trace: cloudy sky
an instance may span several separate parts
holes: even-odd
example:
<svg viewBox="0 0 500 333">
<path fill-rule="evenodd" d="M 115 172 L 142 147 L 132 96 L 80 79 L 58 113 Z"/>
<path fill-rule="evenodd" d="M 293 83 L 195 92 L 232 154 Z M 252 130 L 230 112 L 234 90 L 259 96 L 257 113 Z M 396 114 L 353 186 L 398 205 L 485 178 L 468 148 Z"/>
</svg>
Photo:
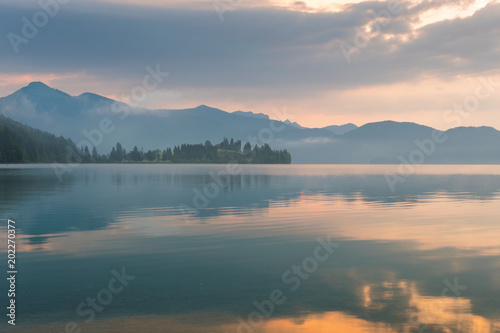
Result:
<svg viewBox="0 0 500 333">
<path fill-rule="evenodd" d="M 286 109 L 292 120 L 306 126 L 315 127 L 352 122 L 358 125 L 379 120 L 413 121 L 443 129 L 461 125 L 473 126 L 488 125 L 500 128 L 500 0 L 438 0 L 374 1 L 312 0 L 296 1 L 274 0 L 198 0 L 105 0 L 101 1 L 59 0 L 58 8 L 53 7 L 56 0 L 41 0 L 54 15 L 44 15 L 39 1 L 0 0 L 0 95 L 5 96 L 33 81 L 40 81 L 76 96 L 87 91 L 126 101 L 133 88 L 141 85 L 148 66 L 170 73 L 168 77 L 158 88 L 151 91 L 140 105 L 151 108 L 185 108 L 205 104 L 229 111 L 248 110 L 273 115 L 273 109 Z M 26 22 L 38 24 L 36 33 L 29 29 Z"/>
</svg>

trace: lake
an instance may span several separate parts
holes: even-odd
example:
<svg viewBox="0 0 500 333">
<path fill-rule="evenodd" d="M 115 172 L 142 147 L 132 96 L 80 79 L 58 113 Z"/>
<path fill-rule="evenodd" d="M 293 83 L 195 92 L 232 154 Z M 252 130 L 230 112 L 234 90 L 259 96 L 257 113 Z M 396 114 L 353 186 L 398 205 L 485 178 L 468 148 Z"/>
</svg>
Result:
<svg viewBox="0 0 500 333">
<path fill-rule="evenodd" d="M 230 167 L 225 165 L 80 165 L 59 179 L 50 165 L 0 166 L 0 218 L 15 220 L 17 236 L 16 326 L 7 325 L 4 313 L 0 328 L 1 332 L 236 332 L 305 332 L 500 332 L 500 168 L 496 166 L 421 166 L 392 188 L 386 180 L 387 172 L 396 172 L 397 166 L 375 165 L 247 165 Z M 7 254 L 7 220 L 2 220 L 0 245 Z M 1 286 L 4 307 L 9 286 L 5 280 Z"/>
</svg>

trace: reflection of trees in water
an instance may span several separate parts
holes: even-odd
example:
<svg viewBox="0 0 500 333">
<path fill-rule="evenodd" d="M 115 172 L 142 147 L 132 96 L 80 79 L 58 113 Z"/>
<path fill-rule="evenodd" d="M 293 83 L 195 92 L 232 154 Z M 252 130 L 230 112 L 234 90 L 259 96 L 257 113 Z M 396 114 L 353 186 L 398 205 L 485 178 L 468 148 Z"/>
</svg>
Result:
<svg viewBox="0 0 500 333">
<path fill-rule="evenodd" d="M 18 215 L 10 217 L 23 220 L 23 233 L 31 235 L 44 235 L 83 230 L 98 230 L 106 227 L 125 211 L 153 208 L 178 207 L 183 204 L 192 207 L 196 191 L 202 193 L 211 186 L 215 186 L 217 195 L 209 197 L 208 207 L 194 210 L 194 222 L 202 222 L 213 217 L 234 214 L 252 214 L 255 210 L 268 209 L 271 202 L 291 202 L 304 195 L 319 195 L 339 197 L 349 201 L 358 200 L 386 205 L 405 203 L 415 204 L 436 194 L 445 195 L 454 200 L 478 199 L 485 200 L 496 198 L 500 190 L 500 175 L 415 175 L 409 177 L 392 193 L 383 175 L 321 175 L 317 176 L 284 174 L 264 174 L 265 170 L 250 169 L 245 173 L 230 175 L 222 168 L 203 169 L 163 166 L 129 166 L 122 168 L 99 166 L 79 166 L 60 183 L 51 169 L 0 170 L 0 203 L 4 211 Z M 170 209 L 167 214 L 183 214 L 179 211 Z M 22 209 L 12 209 L 21 205 Z"/>
</svg>

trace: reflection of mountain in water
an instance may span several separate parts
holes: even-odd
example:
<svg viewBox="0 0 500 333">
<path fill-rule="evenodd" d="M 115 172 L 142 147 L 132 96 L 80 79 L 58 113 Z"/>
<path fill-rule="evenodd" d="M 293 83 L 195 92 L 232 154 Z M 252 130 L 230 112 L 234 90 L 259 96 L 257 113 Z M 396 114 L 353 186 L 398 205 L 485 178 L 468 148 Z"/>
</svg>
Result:
<svg viewBox="0 0 500 333">
<path fill-rule="evenodd" d="M 205 314 L 223 326 L 237 324 L 237 316 L 244 317 L 256 309 L 253 302 L 266 300 L 274 289 L 284 290 L 287 300 L 277 308 L 264 328 L 275 333 L 280 326 L 286 332 L 301 329 L 306 333 L 315 333 L 315 323 L 349 323 L 383 328 L 383 332 L 416 332 L 422 327 L 411 323 L 412 316 L 417 316 L 419 323 L 427 325 L 425 332 L 483 332 L 494 332 L 493 324 L 499 326 L 498 299 L 491 296 L 499 293 L 498 250 L 497 206 L 500 189 L 500 175 L 419 174 L 409 177 L 391 193 L 383 169 L 367 168 L 365 173 L 332 167 L 276 167 L 244 166 L 241 174 L 219 179 L 218 193 L 210 196 L 206 207 L 190 212 L 191 224 L 185 224 L 179 204 L 192 206 L 196 193 L 203 193 L 214 181 L 212 174 L 225 170 L 225 166 L 161 165 L 88 165 L 77 168 L 60 183 L 50 169 L 0 170 L 0 209 L 18 223 L 22 290 L 16 301 L 23 305 L 19 318 L 30 318 L 33 323 L 81 320 L 74 312 L 79 304 L 106 286 L 111 270 L 123 267 L 136 278 L 99 317 L 98 321 L 121 316 L 150 315 L 187 317 Z M 283 273 L 312 255 L 317 244 L 316 237 L 336 236 L 341 246 L 292 292 L 290 283 L 283 281 Z M 455 277 L 465 287 L 458 297 L 450 291 L 441 297 L 447 281 L 453 284 Z M 455 215 L 441 213 L 445 209 L 456 210 Z"/>
<path fill-rule="evenodd" d="M 271 203 L 290 204 L 302 196 L 309 195 L 335 196 L 349 201 L 358 200 L 375 203 L 381 206 L 404 203 L 414 204 L 436 195 L 444 195 L 457 200 L 474 199 L 485 200 L 495 198 L 500 191 L 500 175 L 415 175 L 409 177 L 392 192 L 387 184 L 384 174 L 354 175 L 345 174 L 299 175 L 286 171 L 304 168 L 298 166 L 283 170 L 283 174 L 263 174 L 260 169 L 247 168 L 239 175 L 213 176 L 225 167 L 223 167 L 181 166 L 162 167 L 133 166 L 80 166 L 61 183 L 54 175 L 52 169 L 0 170 L 0 207 L 7 212 L 21 203 L 31 208 L 27 210 L 16 211 L 10 218 L 23 220 L 23 233 L 31 235 L 46 235 L 82 230 L 95 230 L 105 228 L 124 212 L 152 208 L 170 208 L 167 214 L 183 214 L 187 213 L 198 220 L 230 214 L 250 214 L 257 210 L 268 209 Z M 157 214 L 166 214 L 161 209 Z M 183 211 L 180 206 L 190 208 Z"/>
</svg>

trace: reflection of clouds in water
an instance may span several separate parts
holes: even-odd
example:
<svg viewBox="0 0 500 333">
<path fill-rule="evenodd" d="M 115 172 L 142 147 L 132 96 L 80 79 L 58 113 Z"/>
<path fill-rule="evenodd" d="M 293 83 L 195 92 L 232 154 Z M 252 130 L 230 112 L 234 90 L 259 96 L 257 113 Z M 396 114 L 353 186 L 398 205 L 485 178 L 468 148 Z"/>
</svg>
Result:
<svg viewBox="0 0 500 333">
<path fill-rule="evenodd" d="M 387 323 L 380 323 L 370 322 L 342 312 L 326 312 L 328 313 L 308 315 L 302 318 L 300 322 L 293 318 L 279 319 L 271 319 L 263 325 L 262 330 L 256 331 L 263 333 L 287 333 L 292 332 L 315 333 L 345 332 L 354 333 L 370 332 L 375 333 L 394 333 L 398 331 L 392 329 Z"/>
<path fill-rule="evenodd" d="M 472 304 L 470 299 L 459 297 L 448 297 L 424 296 L 420 295 L 413 284 L 411 291 L 411 296 L 410 307 L 415 308 L 415 320 L 420 323 L 430 326 L 437 325 L 444 328 L 443 331 L 456 332 L 466 332 L 485 333 L 496 332 L 495 327 L 500 326 L 500 320 L 489 320 L 481 316 L 472 314 Z"/>
<path fill-rule="evenodd" d="M 405 309 L 408 309 L 408 322 L 401 327 L 398 327 L 398 331 L 407 332 L 420 329 L 423 327 L 432 328 L 430 331 L 467 333 L 465 332 L 486 333 L 496 332 L 495 327 L 500 327 L 500 320 L 491 320 L 481 316 L 472 314 L 472 303 L 470 299 L 461 297 L 439 296 L 427 296 L 421 295 L 414 282 L 410 282 L 403 280 L 391 282 L 386 281 L 378 284 L 365 285 L 362 289 L 363 304 L 367 309 L 379 311 L 387 306 L 387 301 L 396 297 L 407 296 L 409 301 Z"/>
<path fill-rule="evenodd" d="M 196 316 L 196 311 L 213 311 L 218 314 L 227 312 L 230 318 L 220 325 L 232 325 L 238 315 L 248 315 L 254 299 L 262 300 L 280 281 L 281 268 L 270 269 L 278 265 L 287 267 L 310 250 L 310 243 L 293 242 L 289 239 L 241 239 L 228 241 L 217 227 L 210 236 L 202 231 L 195 237 L 184 235 L 170 235 L 162 237 L 147 237 L 125 227 L 128 222 L 116 224 L 106 230 L 70 233 L 67 237 L 53 238 L 53 253 L 25 254 L 25 262 L 51 257 L 54 252 L 59 255 L 57 264 L 80 276 L 82 268 L 101 256 L 108 263 L 126 261 L 131 271 L 142 271 L 147 278 L 147 283 L 130 290 L 126 301 L 117 309 L 120 316 L 136 315 L 135 301 L 151 295 L 155 296 L 145 305 L 145 313 L 173 318 L 180 313 Z M 432 260 L 421 258 L 422 251 L 415 251 L 406 244 L 398 246 L 368 241 L 342 241 L 342 252 L 304 283 L 302 287 L 255 333 L 290 332 L 314 333 L 342 328 L 347 332 L 409 332 L 400 329 L 414 326 L 411 317 L 417 315 L 431 325 L 453 325 L 442 318 L 459 316 L 466 326 L 478 318 L 496 318 L 486 310 L 489 306 L 481 296 L 486 292 L 495 292 L 496 288 L 485 282 L 495 278 L 493 270 L 489 271 L 485 268 L 493 259 L 475 257 L 473 266 L 459 275 L 464 276 L 478 269 L 484 276 L 473 281 L 468 276 L 467 283 L 470 287 L 463 294 L 464 298 L 454 303 L 444 302 L 443 315 L 439 321 L 425 312 L 427 299 L 439 300 L 440 290 L 432 291 L 434 283 L 444 287 L 442 273 L 451 271 L 458 266 L 467 267 L 468 258 L 462 258 L 452 270 L 449 264 L 451 253 L 439 255 L 438 251 L 432 251 L 435 255 Z M 53 283 L 45 282 L 44 287 L 56 303 L 60 296 L 71 292 L 71 285 L 57 285 L 58 291 L 52 291 Z M 96 279 L 89 272 L 100 272 L 93 267 L 84 269 L 83 281 Z M 194 325 L 186 325 L 185 332 L 199 332 Z M 62 304 L 51 304 L 55 312 L 61 310 Z M 36 277 L 25 269 L 26 274 L 34 281 Z M 55 270 L 53 280 L 47 275 L 47 281 L 57 281 Z M 471 304 L 475 304 L 475 315 L 471 315 Z M 158 328 L 147 332 L 163 332 Z M 29 311 L 37 312 L 33 304 Z M 276 274 L 277 281 L 269 281 Z M 67 276 L 70 282 L 76 277 Z M 97 329 L 91 332 L 107 332 Z M 119 333 L 129 332 L 126 328 Z M 29 280 L 26 287 L 34 282 Z M 469 331 L 452 331 L 462 333 Z"/>
<path fill-rule="evenodd" d="M 193 314 L 189 317 L 172 315 L 168 316 L 149 316 L 121 317 L 113 319 L 97 320 L 86 326 L 91 332 L 100 333 L 118 332 L 123 333 L 147 332 L 154 333 L 164 332 L 167 326 L 171 332 L 196 333 L 219 333 L 223 332 L 232 333 L 237 333 L 237 324 L 228 324 L 232 320 L 231 316 L 224 318 L 221 314 L 211 313 Z M 403 333 L 418 332 L 409 323 L 399 327 L 392 327 L 388 324 L 377 322 L 372 322 L 338 311 L 332 311 L 319 314 L 312 314 L 294 318 L 272 318 L 268 320 L 260 327 L 253 329 L 252 333 L 330 333 L 334 332 L 349 333 Z M 467 314 L 457 320 L 448 321 L 439 319 L 428 323 L 430 325 L 422 332 L 485 333 L 495 333 L 500 326 L 500 322 L 490 322 L 482 317 Z M 61 328 L 54 324 L 35 326 L 26 326 L 17 332 L 23 333 L 34 333 L 45 332 Z M 214 318 L 225 321 L 225 323 L 217 323 Z M 456 311 L 450 305 L 449 312 Z M 440 319 L 444 317 L 439 314 Z"/>
<path fill-rule="evenodd" d="M 92 167 L 82 166 L 66 184 L 53 183 L 46 173 L 16 171 L 0 179 L 0 197 L 7 200 L 0 203 L 15 208 L 24 226 L 18 241 L 26 263 L 30 262 L 32 272 L 42 272 L 49 281 L 51 272 L 35 265 L 40 258 L 51 261 L 57 253 L 58 263 L 76 273 L 83 268 L 86 283 L 95 279 L 84 267 L 95 264 L 97 257 L 109 262 L 126 261 L 131 270 L 146 272 L 149 284 L 129 290 L 131 301 L 120 308 L 119 315 L 135 314 L 134 301 L 154 293 L 146 313 L 156 313 L 160 316 L 197 311 L 231 312 L 232 317 L 248 313 L 253 298 L 261 292 L 266 294 L 276 286 L 262 282 L 262 276 L 279 278 L 283 270 L 274 267 L 294 262 L 310 249 L 304 240 L 321 235 L 338 236 L 343 243 L 343 254 L 322 269 L 261 328 L 260 332 L 409 332 L 412 327 L 411 316 L 428 325 L 430 332 L 450 331 L 464 333 L 475 329 L 479 332 L 493 332 L 500 323 L 485 318 L 497 318 L 488 310 L 498 304 L 483 295 L 499 289 L 492 262 L 498 265 L 498 213 L 500 178 L 498 174 L 468 175 L 416 175 L 401 187 L 395 197 L 391 197 L 382 174 L 357 174 L 354 167 L 310 167 L 306 166 L 272 167 L 244 167 L 245 173 L 228 179 L 223 190 L 206 209 L 191 217 L 192 223 L 185 225 L 179 203 L 189 203 L 193 196 L 192 187 L 200 188 L 212 180 L 207 170 L 218 170 L 219 166 L 134 166 Z M 434 281 L 439 284 L 449 272 L 468 275 L 468 284 L 477 287 L 464 293 L 462 298 L 439 298 L 439 291 L 432 291 Z M 73 292 L 70 286 L 46 282 L 43 289 L 55 299 L 50 307 L 61 312 L 67 307 L 57 299 Z M 43 283 L 27 272 L 26 288 Z M 29 311 L 38 313 L 38 304 L 47 305 L 48 296 L 38 303 L 31 303 Z M 232 318 L 212 329 L 220 332 L 220 325 L 232 325 Z M 187 324 L 186 332 L 201 331 Z M 435 303 L 443 305 L 429 315 Z M 360 167 L 363 172 L 375 169 Z M 170 289 L 157 286 L 177 286 Z"/>
<path fill-rule="evenodd" d="M 244 233 L 253 236 L 262 236 L 262 234 L 299 234 L 306 235 L 317 232 L 318 228 L 326 233 L 352 239 L 381 241 L 385 240 L 396 241 L 411 240 L 421 249 L 431 249 L 449 246 L 465 251 L 463 255 L 473 256 L 478 255 L 497 255 L 500 251 L 496 229 L 497 219 L 497 207 L 494 201 L 481 203 L 482 215 L 482 224 L 469 225 L 468 220 L 476 218 L 475 209 L 477 204 L 464 203 L 457 207 L 441 202 L 427 202 L 427 209 L 419 205 L 408 207 L 394 207 L 390 210 L 383 207 L 368 206 L 360 201 L 347 202 L 340 198 L 330 198 L 323 196 L 312 196 L 308 195 L 301 200 L 289 201 L 271 201 L 267 207 L 242 208 L 220 207 L 216 209 L 207 209 L 202 212 L 206 216 L 202 219 L 189 215 L 190 224 L 186 225 L 183 214 L 178 208 L 162 207 L 157 209 L 139 208 L 121 212 L 111 219 L 106 218 L 107 226 L 96 231 L 104 236 L 110 227 L 123 235 L 134 232 L 150 237 L 158 237 L 182 233 L 186 234 L 222 232 L 236 235 Z M 63 233 L 44 233 L 42 237 L 33 236 L 28 239 L 33 245 L 67 233 L 80 233 L 84 230 L 71 229 Z M 44 225 L 40 224 L 40 228 L 52 228 L 58 225 Z M 432 214 L 428 209 L 434 207 L 440 210 Z M 75 220 L 60 224 L 65 227 Z M 180 226 L 192 228 L 181 230 Z M 308 224 L 315 229 L 307 228 Z M 414 216 L 411 219 L 404 216 Z"/>
<path fill-rule="evenodd" d="M 115 230 L 119 229 L 122 232 L 151 237 L 162 237 L 172 235 L 178 235 L 183 233 L 183 227 L 184 222 L 181 216 L 182 212 L 174 208 L 163 208 L 161 209 L 144 209 L 128 212 L 122 212 L 121 216 L 115 218 L 115 222 L 113 224 Z"/>
<path fill-rule="evenodd" d="M 48 174 L 21 171 L 0 177 L 0 198 L 5 199 L 7 213 L 20 202 L 30 209 L 16 210 L 15 214 L 22 220 L 25 233 L 35 235 L 55 234 L 75 230 L 92 230 L 103 229 L 123 211 L 150 209 L 178 207 L 183 204 L 193 207 L 194 189 L 201 189 L 213 180 L 209 174 L 203 174 L 203 170 L 217 170 L 217 166 L 204 167 L 194 166 L 170 166 L 166 168 L 145 168 L 149 173 L 142 174 L 133 168 L 122 168 L 117 172 L 107 171 L 82 165 L 72 177 L 69 183 L 59 184 L 53 174 Z M 276 169 L 271 167 L 253 167 L 244 168 L 244 174 L 227 178 L 226 185 L 215 198 L 209 200 L 208 209 L 199 209 L 189 218 L 195 222 L 237 214 L 251 215 L 260 210 L 287 203 L 294 204 L 297 198 L 314 198 L 321 201 L 343 205 L 342 200 L 359 203 L 357 209 L 369 203 L 391 210 L 418 205 L 419 209 L 432 208 L 431 204 L 439 204 L 438 198 L 444 202 L 461 201 L 454 207 L 450 206 L 450 213 L 466 206 L 470 208 L 469 215 L 473 207 L 460 203 L 473 203 L 497 200 L 500 189 L 500 177 L 496 175 L 417 175 L 411 178 L 395 193 L 391 193 L 382 174 L 353 175 L 353 168 L 337 167 L 313 167 L 305 166 Z M 440 208 L 434 216 L 445 213 Z M 175 215 L 176 211 L 171 209 L 169 213 Z M 429 210 L 428 218 L 433 216 Z M 323 197 L 313 196 L 320 193 Z M 269 175 L 262 174 L 269 171 Z"/>
</svg>

